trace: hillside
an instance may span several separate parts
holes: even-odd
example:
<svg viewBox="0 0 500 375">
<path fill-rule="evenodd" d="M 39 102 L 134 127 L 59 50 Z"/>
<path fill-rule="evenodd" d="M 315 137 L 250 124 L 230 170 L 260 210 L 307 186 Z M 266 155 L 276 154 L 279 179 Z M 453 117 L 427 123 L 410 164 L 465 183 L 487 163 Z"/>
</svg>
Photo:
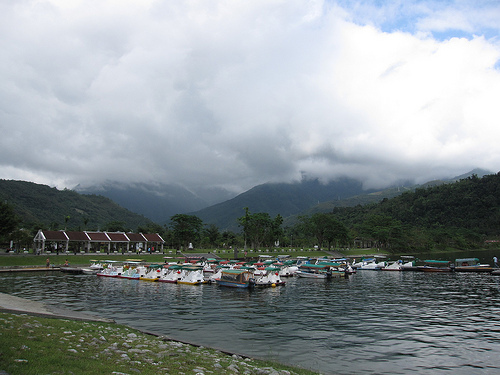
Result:
<svg viewBox="0 0 500 375">
<path fill-rule="evenodd" d="M 251 213 L 266 212 L 273 217 L 279 214 L 285 218 L 304 211 L 321 202 L 350 197 L 365 192 L 360 181 L 345 178 L 323 184 L 317 180 L 305 180 L 295 183 L 268 183 L 257 186 L 229 200 L 192 213 L 202 219 L 205 223 L 217 225 L 222 230 L 238 231 L 237 218 L 244 215 L 244 208 L 248 207 Z"/>
<path fill-rule="evenodd" d="M 349 207 L 364 206 L 380 202 L 386 199 L 391 199 L 401 195 L 407 192 L 412 192 L 418 189 L 431 187 L 454 183 L 472 176 L 483 177 L 492 173 L 482 169 L 475 169 L 467 173 L 448 179 L 432 180 L 420 185 L 413 185 L 409 183 L 405 186 L 391 187 L 379 191 L 369 192 L 345 198 L 346 199 L 338 199 L 330 201 L 322 202 L 303 211 L 296 215 L 292 215 L 284 219 L 284 226 L 290 227 L 294 225 L 298 222 L 298 216 L 303 215 L 311 215 L 315 213 L 326 213 L 331 212 L 337 208 L 344 207 Z"/>
<path fill-rule="evenodd" d="M 141 215 L 132 212 L 118 205 L 109 199 L 99 195 L 82 195 L 70 190 L 59 190 L 48 186 L 24 181 L 6 180 L 0 180 L 0 199 L 12 205 L 17 215 L 21 218 L 24 225 L 28 227 L 36 225 L 62 229 L 66 226 L 70 229 L 88 229 L 95 230 L 103 228 L 107 224 L 113 222 L 122 222 L 127 229 L 135 230 L 139 226 L 151 224 L 150 220 Z M 66 217 L 70 217 L 66 223 Z"/>
<path fill-rule="evenodd" d="M 487 175 L 483 177 L 472 176 L 451 184 L 440 185 L 424 188 L 419 188 L 412 192 L 406 193 L 390 200 L 385 200 L 373 207 L 373 214 L 389 215 L 395 219 L 412 226 L 428 228 L 445 227 L 460 228 L 473 231 L 482 235 L 500 235 L 500 173 L 492 175 Z"/>
<path fill-rule="evenodd" d="M 104 196 L 133 212 L 141 214 L 155 222 L 162 224 L 170 222 L 170 217 L 176 214 L 192 212 L 226 200 L 235 196 L 224 189 L 200 187 L 194 191 L 190 191 L 178 185 L 171 184 L 151 183 L 121 183 L 110 181 L 98 185 L 86 186 L 78 185 L 73 189 L 79 193 L 89 195 L 95 194 Z"/>
</svg>

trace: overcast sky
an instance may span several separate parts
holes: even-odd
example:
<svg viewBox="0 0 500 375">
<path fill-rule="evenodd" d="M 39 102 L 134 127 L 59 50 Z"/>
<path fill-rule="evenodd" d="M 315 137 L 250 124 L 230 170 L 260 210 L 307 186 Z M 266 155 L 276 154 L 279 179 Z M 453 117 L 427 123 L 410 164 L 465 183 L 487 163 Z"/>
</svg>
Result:
<svg viewBox="0 0 500 375">
<path fill-rule="evenodd" d="M 398 0 L 360 1 L 270 0 L 185 0 L 165 1 L 126 0 L 0 0 L 0 179 L 27 180 L 61 188 L 103 181 L 178 183 L 188 187 L 200 184 L 219 186 L 240 192 L 263 182 L 299 180 L 302 174 L 327 180 L 340 176 L 362 177 L 367 187 L 380 187 L 400 179 L 416 178 L 417 183 L 444 176 L 452 177 L 478 167 L 496 172 L 500 171 L 500 3 L 496 0 Z"/>
</svg>

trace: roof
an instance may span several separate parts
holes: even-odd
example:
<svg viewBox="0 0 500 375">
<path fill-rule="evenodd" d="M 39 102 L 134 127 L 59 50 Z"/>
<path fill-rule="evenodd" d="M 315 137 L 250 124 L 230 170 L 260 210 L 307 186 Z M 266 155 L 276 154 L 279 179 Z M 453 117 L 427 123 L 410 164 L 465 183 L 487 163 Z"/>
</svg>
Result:
<svg viewBox="0 0 500 375">
<path fill-rule="evenodd" d="M 70 241 L 88 241 L 90 240 L 86 233 L 84 232 L 75 232 L 71 231 L 66 233 Z"/>
<path fill-rule="evenodd" d="M 104 242 L 148 242 L 161 243 L 165 242 L 159 234 L 154 233 L 150 234 L 134 233 L 112 232 L 99 232 L 91 231 L 93 232 L 82 231 L 45 231 L 39 230 L 34 239 L 36 241 L 81 241 Z"/>
<path fill-rule="evenodd" d="M 126 233 L 127 237 L 129 238 L 131 242 L 141 242 L 145 241 L 145 237 L 140 233 Z"/>
<path fill-rule="evenodd" d="M 95 241 L 104 242 L 109 241 L 109 237 L 107 236 L 106 232 L 87 232 L 87 234 L 89 237 L 91 241 Z"/>
<path fill-rule="evenodd" d="M 161 237 L 159 234 L 155 233 L 151 233 L 149 234 L 143 234 L 143 235 L 147 240 L 149 242 L 165 242 Z"/>
<path fill-rule="evenodd" d="M 68 240 L 68 236 L 67 238 L 65 231 L 39 231 L 44 238 L 48 241 L 64 241 Z"/>
<path fill-rule="evenodd" d="M 114 233 L 107 232 L 108 237 L 109 237 L 112 242 L 129 242 L 129 238 L 122 232 L 112 232 Z"/>
</svg>

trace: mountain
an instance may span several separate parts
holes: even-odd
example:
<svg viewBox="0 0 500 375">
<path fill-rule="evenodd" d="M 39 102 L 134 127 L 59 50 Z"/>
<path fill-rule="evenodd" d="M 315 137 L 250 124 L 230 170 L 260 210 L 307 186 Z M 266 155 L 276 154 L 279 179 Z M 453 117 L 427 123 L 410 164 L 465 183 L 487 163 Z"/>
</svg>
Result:
<svg viewBox="0 0 500 375">
<path fill-rule="evenodd" d="M 185 213 L 195 211 L 226 200 L 232 198 L 234 195 L 224 189 L 200 187 L 194 191 L 190 191 L 181 186 L 172 184 L 150 183 L 121 183 L 108 181 L 100 185 L 86 186 L 78 185 L 73 189 L 82 194 L 98 194 L 108 198 L 131 211 L 141 214 L 158 223 L 163 224 L 170 221 L 170 217 L 176 214 Z"/>
<path fill-rule="evenodd" d="M 475 169 L 469 172 L 452 178 L 446 179 L 433 180 L 422 184 L 408 184 L 408 186 L 403 186 L 391 187 L 379 191 L 369 192 L 365 192 L 359 195 L 355 195 L 344 199 L 321 202 L 318 204 L 310 207 L 297 215 L 293 215 L 286 218 L 284 221 L 284 226 L 292 226 L 298 222 L 298 215 L 311 215 L 318 212 L 326 213 L 327 212 L 331 212 L 334 208 L 343 207 L 354 207 L 359 205 L 363 206 L 365 205 L 379 202 L 385 199 L 389 199 L 394 198 L 406 192 L 412 192 L 419 188 L 427 188 L 452 183 L 475 176 L 480 178 L 492 174 L 492 172 L 481 169 Z"/>
<path fill-rule="evenodd" d="M 55 227 L 62 230 L 66 225 L 68 229 L 82 230 L 86 229 L 93 230 L 102 229 L 105 225 L 113 222 L 122 223 L 125 228 L 131 230 L 136 230 L 138 226 L 144 226 L 152 224 L 150 220 L 141 215 L 132 212 L 120 206 L 106 197 L 95 195 L 83 195 L 71 190 L 60 190 L 43 185 L 30 182 L 10 180 L 0 180 L 0 199 L 12 205 L 16 214 L 21 218 L 24 225 L 29 226 L 38 226 Z"/>
<path fill-rule="evenodd" d="M 343 178 L 324 184 L 316 179 L 304 180 L 294 183 L 268 183 L 257 186 L 229 200 L 191 213 L 201 218 L 206 224 L 215 224 L 222 230 L 238 231 L 237 218 L 244 216 L 244 208 L 248 206 L 250 213 L 267 212 L 272 218 L 278 214 L 285 217 L 299 213 L 321 202 L 335 199 L 339 200 L 365 192 L 361 182 L 350 178 Z"/>
</svg>

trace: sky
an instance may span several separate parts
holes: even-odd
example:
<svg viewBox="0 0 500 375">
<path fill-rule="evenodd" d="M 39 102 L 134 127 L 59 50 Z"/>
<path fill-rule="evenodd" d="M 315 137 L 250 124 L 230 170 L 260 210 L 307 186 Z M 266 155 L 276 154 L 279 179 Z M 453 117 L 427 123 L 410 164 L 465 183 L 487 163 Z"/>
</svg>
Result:
<svg viewBox="0 0 500 375">
<path fill-rule="evenodd" d="M 496 0 L 337 0 L 175 0 L 0 0 L 0 177 L 65 188 L 107 181 L 173 183 L 189 188 L 199 186 L 224 188 L 238 193 L 265 182 L 292 182 L 305 176 L 326 181 L 346 176 L 361 179 L 366 188 L 378 188 L 410 179 L 420 183 L 442 177 L 452 177 L 479 167 L 497 173 L 500 169 L 500 39 L 500 3 Z"/>
</svg>

